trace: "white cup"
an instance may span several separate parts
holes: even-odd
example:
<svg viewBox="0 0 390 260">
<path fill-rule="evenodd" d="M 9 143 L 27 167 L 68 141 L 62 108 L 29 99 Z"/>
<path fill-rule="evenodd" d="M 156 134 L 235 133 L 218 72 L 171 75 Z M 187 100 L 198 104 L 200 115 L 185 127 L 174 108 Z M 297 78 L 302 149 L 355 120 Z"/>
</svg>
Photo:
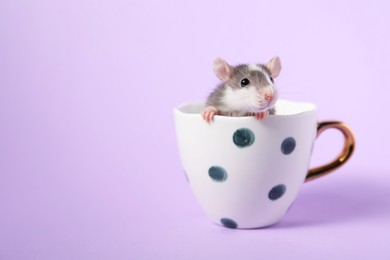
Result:
<svg viewBox="0 0 390 260">
<path fill-rule="evenodd" d="M 200 114 L 205 105 L 201 103 L 188 103 L 174 108 L 174 114 L 178 146 L 182 164 L 193 193 L 208 217 L 214 222 L 229 228 L 257 228 L 269 226 L 279 221 L 286 213 L 297 196 L 300 188 L 303 183 L 329 173 L 347 161 L 353 153 L 354 147 L 354 138 L 352 132 L 343 122 L 331 121 L 317 123 L 316 106 L 312 104 L 278 100 L 275 107 L 276 113 L 260 121 L 252 117 L 239 117 L 215 116 L 211 123 L 205 122 Z M 344 136 L 344 148 L 335 160 L 323 166 L 308 170 L 315 139 L 323 131 L 330 128 L 340 129 Z"/>
</svg>

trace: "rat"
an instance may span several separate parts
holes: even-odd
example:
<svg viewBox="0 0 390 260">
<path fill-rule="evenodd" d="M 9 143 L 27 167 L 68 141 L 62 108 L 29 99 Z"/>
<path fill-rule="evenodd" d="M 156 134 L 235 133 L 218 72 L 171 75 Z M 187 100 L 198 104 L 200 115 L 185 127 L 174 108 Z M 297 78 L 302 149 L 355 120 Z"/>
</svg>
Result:
<svg viewBox="0 0 390 260">
<path fill-rule="evenodd" d="M 279 57 L 275 56 L 267 64 L 243 64 L 235 66 L 229 65 L 224 59 L 220 58 L 215 59 L 213 66 L 214 73 L 222 82 L 211 92 L 206 101 L 206 106 L 201 113 L 203 119 L 207 122 L 211 122 L 215 115 L 231 116 L 235 117 L 244 116 L 254 116 L 258 120 L 263 120 L 270 114 L 274 113 L 274 106 L 278 97 L 276 88 L 274 84 L 274 80 L 279 74 L 281 70 L 281 63 Z"/>
</svg>

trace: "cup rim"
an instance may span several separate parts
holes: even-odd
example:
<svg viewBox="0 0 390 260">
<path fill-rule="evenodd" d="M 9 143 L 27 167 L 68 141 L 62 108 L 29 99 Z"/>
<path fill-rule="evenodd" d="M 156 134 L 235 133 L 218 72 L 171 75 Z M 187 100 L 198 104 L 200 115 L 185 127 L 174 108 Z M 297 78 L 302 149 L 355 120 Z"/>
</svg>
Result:
<svg viewBox="0 0 390 260">
<path fill-rule="evenodd" d="M 275 107 L 278 112 L 277 107 L 283 103 L 288 104 L 295 106 L 295 111 L 283 111 L 279 114 L 270 114 L 269 117 L 288 117 L 300 115 L 307 113 L 312 112 L 317 110 L 317 106 L 315 104 L 308 102 L 295 101 L 283 99 L 278 99 L 277 103 L 276 103 Z M 188 102 L 184 102 L 174 107 L 174 112 L 182 115 L 191 116 L 199 116 L 202 109 L 206 106 L 205 102 L 197 101 L 190 101 Z M 252 117 L 248 116 L 233 117 L 231 116 L 215 115 L 215 118 L 219 118 L 229 120 L 243 120 L 252 119 Z M 184 109 L 188 109 L 188 111 L 183 111 Z"/>
</svg>

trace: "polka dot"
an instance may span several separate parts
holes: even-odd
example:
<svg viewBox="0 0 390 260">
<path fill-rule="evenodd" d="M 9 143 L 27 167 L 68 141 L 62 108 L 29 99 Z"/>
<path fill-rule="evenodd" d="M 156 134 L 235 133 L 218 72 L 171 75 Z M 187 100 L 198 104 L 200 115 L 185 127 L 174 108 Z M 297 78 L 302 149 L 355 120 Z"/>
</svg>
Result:
<svg viewBox="0 0 390 260">
<path fill-rule="evenodd" d="M 284 140 L 281 145 L 281 149 L 282 153 L 286 155 L 291 154 L 294 150 L 296 146 L 296 142 L 294 138 L 293 137 L 289 137 L 285 139 Z"/>
<path fill-rule="evenodd" d="M 222 218 L 221 221 L 222 225 L 225 227 L 235 229 L 237 228 L 237 223 L 234 221 L 230 219 L 226 218 Z"/>
<path fill-rule="evenodd" d="M 210 177 L 215 181 L 220 182 L 222 182 L 226 180 L 227 179 L 227 175 L 226 170 L 221 167 L 217 166 L 213 166 L 211 167 L 210 167 L 208 172 Z"/>
<path fill-rule="evenodd" d="M 286 191 L 286 186 L 282 184 L 281 184 L 272 188 L 269 193 L 268 196 L 270 200 L 274 200 L 273 201 L 278 199 L 284 195 Z"/>
<path fill-rule="evenodd" d="M 255 139 L 255 137 L 253 133 L 250 129 L 246 128 L 242 128 L 237 130 L 236 130 L 233 135 L 233 141 L 235 145 L 241 148 L 247 147 L 253 144 Z"/>
</svg>

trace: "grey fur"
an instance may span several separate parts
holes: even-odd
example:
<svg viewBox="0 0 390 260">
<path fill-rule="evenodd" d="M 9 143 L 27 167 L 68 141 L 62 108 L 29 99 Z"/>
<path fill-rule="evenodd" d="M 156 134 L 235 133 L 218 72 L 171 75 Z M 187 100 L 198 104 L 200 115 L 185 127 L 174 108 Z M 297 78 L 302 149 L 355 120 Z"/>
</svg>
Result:
<svg viewBox="0 0 390 260">
<path fill-rule="evenodd" d="M 265 65 L 261 64 L 256 64 L 263 70 L 252 70 L 246 65 L 241 64 L 233 67 L 233 72 L 231 77 L 226 81 L 219 84 L 209 95 L 206 102 L 206 106 L 211 106 L 217 109 L 217 114 L 227 116 L 251 116 L 256 113 L 246 111 L 232 110 L 222 110 L 230 105 L 228 104 L 224 104 L 224 97 L 226 89 L 230 87 L 234 89 L 241 89 L 241 80 L 244 78 L 248 78 L 252 84 L 259 88 L 265 87 L 269 85 L 268 81 L 264 73 L 268 73 L 269 78 L 271 73 Z M 275 112 L 272 107 L 268 110 L 271 115 Z"/>
</svg>

